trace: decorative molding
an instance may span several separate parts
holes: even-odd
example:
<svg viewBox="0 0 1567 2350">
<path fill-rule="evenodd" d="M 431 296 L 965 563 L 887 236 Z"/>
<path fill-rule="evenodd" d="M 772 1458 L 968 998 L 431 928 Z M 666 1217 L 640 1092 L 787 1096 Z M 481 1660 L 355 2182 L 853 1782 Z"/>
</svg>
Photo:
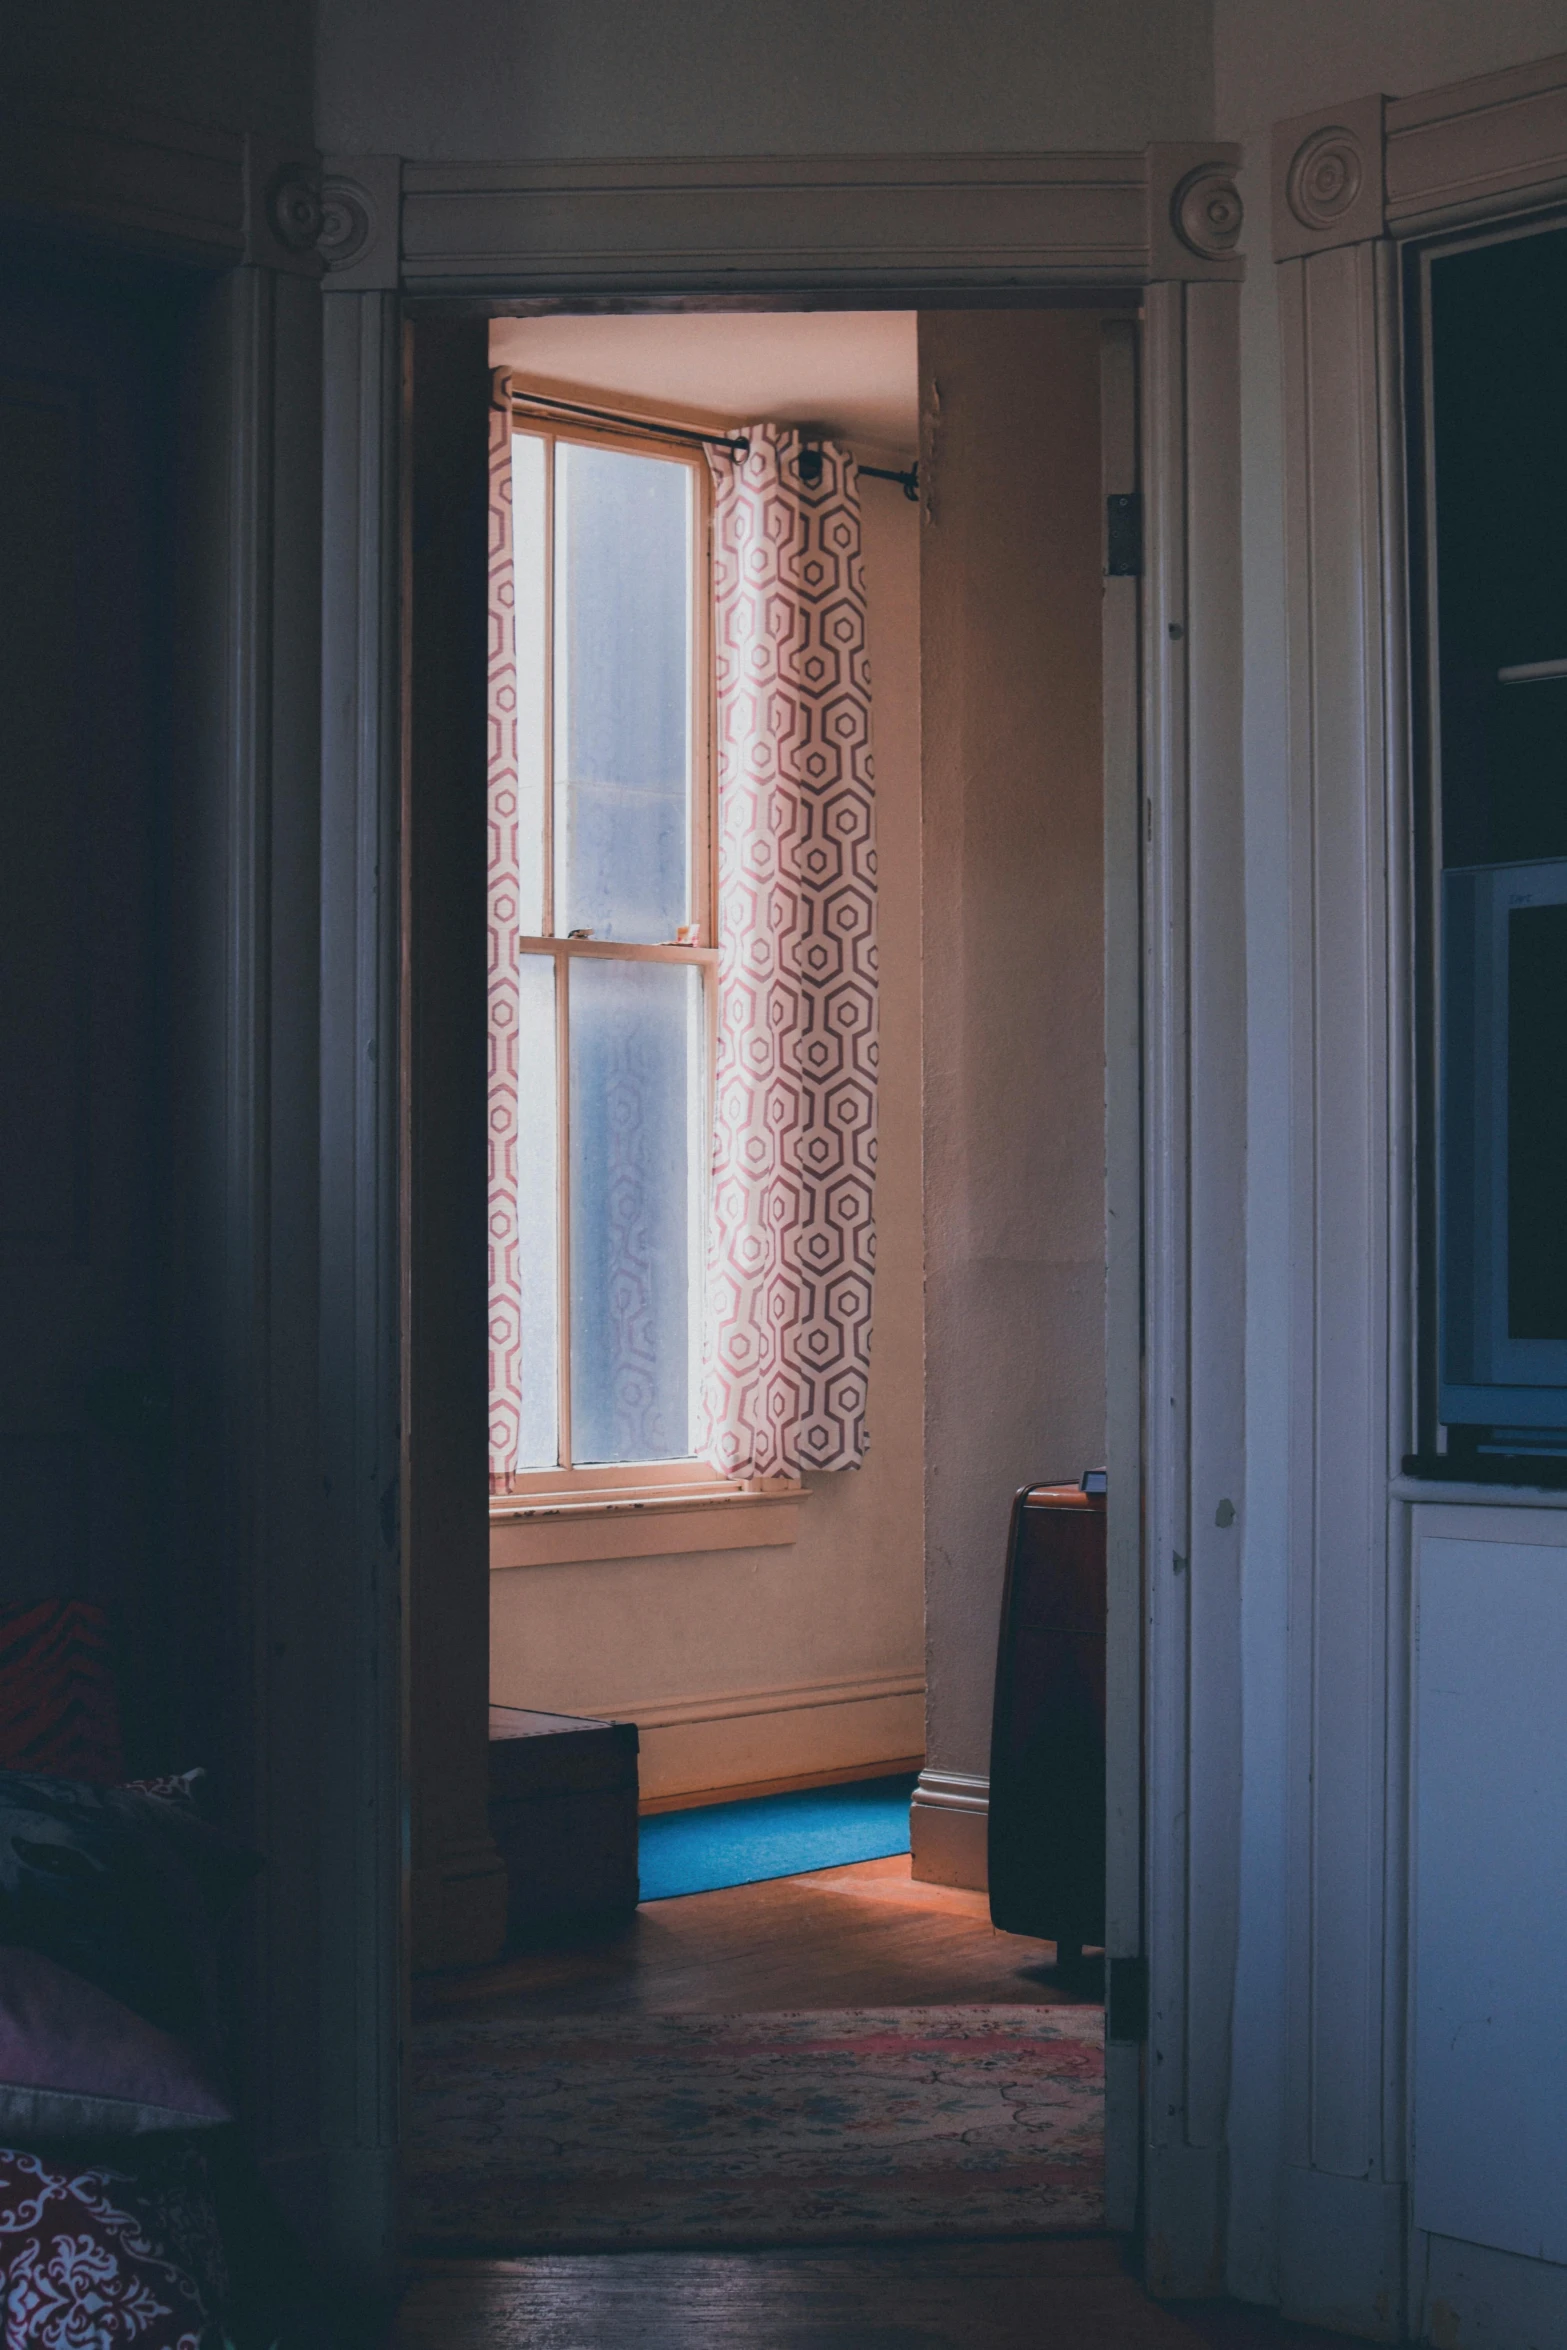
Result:
<svg viewBox="0 0 1567 2350">
<path fill-rule="evenodd" d="M 396 296 L 370 293 L 321 302 L 322 368 L 321 455 L 320 1107 L 319 1331 L 323 1377 L 316 1457 L 323 1486 L 316 1620 L 333 1668 L 334 1702 L 325 1709 L 321 1791 L 321 1966 L 317 2000 L 333 2098 L 324 2132 L 337 2185 L 331 2240 L 361 2274 L 387 2273 L 393 2257 L 404 1924 L 410 1905 L 406 1868 L 404 1569 L 400 1508 L 400 1245 L 398 1168 L 399 736 L 399 408 L 401 333 Z"/>
<path fill-rule="evenodd" d="M 673 1811 L 705 1807 L 714 1803 L 817 1790 L 859 1782 L 867 1778 L 915 1777 L 923 1762 L 922 1752 L 883 1756 L 766 1778 L 752 1778 L 640 1797 L 638 1809 L 641 1817 L 657 1816 Z"/>
<path fill-rule="evenodd" d="M 626 294 L 810 293 L 911 289 L 928 302 L 945 290 L 1133 287 L 1156 275 L 1234 276 L 1242 269 L 1232 243 L 1207 254 L 1172 223 L 1169 205 L 1177 183 L 1205 163 L 1222 176 L 1239 158 L 1235 148 L 1181 145 L 1130 152 L 998 156 L 708 159 L 498 165 L 408 164 L 403 169 L 402 276 L 409 289 L 530 298 Z M 1205 222 L 1201 198 L 1186 225 L 1211 244 L 1228 232 L 1228 203 L 1214 188 L 1219 217 Z"/>
<path fill-rule="evenodd" d="M 984 1892 L 988 1885 L 988 1777 L 926 1768 L 917 1781 L 910 1812 L 911 1872 L 915 1879 Z"/>
<path fill-rule="evenodd" d="M 1441 2340 L 1437 2324 L 1449 2340 L 1486 2346 L 1490 2350 L 1543 2343 L 1563 2338 L 1567 2272 L 1555 2264 L 1433 2235 L 1425 2238 L 1424 2274 L 1415 2280 L 1420 2302 L 1411 2311 L 1411 2337 L 1423 2341 Z"/>
<path fill-rule="evenodd" d="M 401 164 L 394 155 L 351 156 L 329 156 L 324 159 L 321 195 L 322 221 L 317 247 L 325 267 L 328 291 L 395 291 L 398 279 Z"/>
<path fill-rule="evenodd" d="M 279 147 L 248 132 L 244 139 L 245 175 L 245 238 L 243 258 L 254 265 L 317 278 L 323 266 L 315 245 L 321 229 L 320 159 L 313 151 Z"/>
<path fill-rule="evenodd" d="M 1567 52 L 1532 63 L 1388 104 L 1386 126 L 1387 213 L 1389 226 L 1406 232 L 1488 217 L 1499 211 L 1520 210 L 1567 197 Z"/>
<path fill-rule="evenodd" d="M 1245 217 L 1236 179 L 1241 160 L 1241 148 L 1220 143 L 1158 143 L 1146 149 L 1146 278 L 1149 282 L 1238 278 L 1244 274 L 1244 263 L 1237 249 Z"/>
<path fill-rule="evenodd" d="M 925 1689 L 924 1675 L 916 1671 L 838 1680 L 826 1679 L 795 1685 L 730 1692 L 650 1703 L 634 1700 L 592 1708 L 595 1718 L 635 1721 L 640 1730 L 655 1730 L 761 1717 L 776 1714 L 921 1696 Z"/>
<path fill-rule="evenodd" d="M 1376 238 L 1384 231 L 1384 99 L 1379 95 L 1277 125 L 1273 145 L 1273 248 L 1276 261 Z"/>
<path fill-rule="evenodd" d="M 1145 547 L 1142 589 L 1144 846 L 1142 875 L 1145 1333 L 1144 1412 L 1145 1938 L 1150 1986 L 1148 2076 L 1160 2085 L 1145 2107 L 1144 2236 L 1163 2291 L 1178 2296 L 1217 2291 L 1222 2281 L 1232 2016 L 1239 1927 L 1241 1648 L 1240 1537 L 1217 1522 L 1221 1496 L 1244 1508 L 1244 1380 L 1235 1334 L 1244 1322 L 1245 1089 L 1235 1076 L 1244 1059 L 1244 902 L 1241 723 L 1239 292 L 1232 284 L 1169 284 L 1151 288 L 1145 304 L 1142 387 Z"/>
<path fill-rule="evenodd" d="M 1286 178 L 1286 197 L 1290 210 L 1306 229 L 1316 232 L 1336 230 L 1343 216 L 1351 210 L 1368 181 L 1369 163 L 1357 138 L 1341 124 L 1321 127 L 1306 139 L 1291 161 Z"/>
<path fill-rule="evenodd" d="M 322 196 L 319 182 L 303 174 L 289 173 L 274 182 L 268 198 L 268 219 L 273 234 L 290 253 L 303 254 L 317 244 L 322 230 Z"/>
<path fill-rule="evenodd" d="M 1403 2094 L 1406 1578 L 1400 1549 L 1390 1541 L 1389 1471 L 1408 1441 L 1411 904 L 1403 461 L 1397 252 L 1385 238 L 1288 261 L 1279 275 L 1284 387 L 1291 875 L 1292 1306 L 1286 1911 L 1283 2278 L 1286 2314 L 1399 2339 L 1396 2281 Z"/>
<path fill-rule="evenodd" d="M 928 1809 L 956 1812 L 988 1818 L 989 1775 L 947 1771 L 927 1766 L 921 1771 L 913 1798 L 914 1803 Z"/>
<path fill-rule="evenodd" d="M 1279 2213 L 1279 2288 L 1281 2308 L 1291 2320 L 1372 2341 L 1401 2344 L 1410 2338 L 1404 2325 L 1406 2217 L 1404 2188 L 1379 2177 L 1345 2177 L 1286 2164 L 1282 2172 Z"/>
<path fill-rule="evenodd" d="M 1185 176 L 1170 205 L 1172 220 L 1183 242 L 1201 259 L 1218 260 L 1230 255 L 1238 243 L 1245 216 L 1233 173 L 1218 166 L 1204 166 Z"/>
<path fill-rule="evenodd" d="M 410 1966 L 418 1972 L 488 1964 L 498 1956 L 504 1942 L 507 1887 L 505 1863 L 487 1835 L 462 1843 L 452 1834 L 442 1839 L 437 1857 L 414 1864 L 410 1881 Z"/>
<path fill-rule="evenodd" d="M 0 123 L 0 211 L 45 225 L 63 224 L 123 246 L 225 268 L 245 254 L 246 143 L 236 134 L 213 131 L 152 114 L 129 113 L 66 117 L 9 113 Z"/>
<path fill-rule="evenodd" d="M 799 1510 L 809 1497 L 805 1490 L 787 1495 L 730 1493 L 704 1500 L 657 1499 L 562 1505 L 553 1510 L 509 1517 L 491 1514 L 488 1561 L 493 1572 L 535 1567 L 788 1545 L 797 1539 Z"/>
<path fill-rule="evenodd" d="M 1406 98 L 1368 97 L 1278 124 L 1274 134 L 1274 257 L 1280 262 L 1389 234 L 1410 235 L 1567 201 L 1567 53 Z"/>
<path fill-rule="evenodd" d="M 1141 580 L 1125 575 L 1104 578 L 1102 599 L 1105 1111 L 1106 1617 L 1106 1956 L 1138 1958 L 1143 1952 L 1144 1563 L 1143 1558 L 1143 1131 L 1141 886 L 1144 839 L 1139 682 L 1141 671 Z M 1142 2174 L 1142 2044 L 1111 2042 L 1105 2050 L 1105 2223 L 1111 2231 L 1131 2234 L 1136 2226 Z M 1105 498 L 1138 494 L 1140 484 L 1137 400 L 1141 332 L 1130 320 L 1105 321 L 1101 339 L 1101 490 Z"/>
</svg>

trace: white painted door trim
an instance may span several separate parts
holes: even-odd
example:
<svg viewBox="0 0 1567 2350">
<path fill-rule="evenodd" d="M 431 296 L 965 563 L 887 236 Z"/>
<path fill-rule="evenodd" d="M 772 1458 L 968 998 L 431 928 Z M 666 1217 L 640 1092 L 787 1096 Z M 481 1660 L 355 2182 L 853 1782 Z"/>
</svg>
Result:
<svg viewBox="0 0 1567 2350">
<path fill-rule="evenodd" d="M 1130 319 L 1105 322 L 1101 340 L 1101 486 L 1106 504 L 1106 569 L 1102 612 L 1105 947 L 1106 1464 L 1112 1466 L 1106 1500 L 1106 2216 L 1109 2227 L 1129 2234 L 1135 2226 L 1142 2177 L 1143 1971 L 1143 1353 L 1143 1037 L 1142 886 L 1144 827 L 1141 703 L 1143 597 L 1139 574 L 1109 575 L 1109 499 L 1140 496 L 1139 327 Z"/>
<path fill-rule="evenodd" d="M 403 167 L 400 246 L 385 226 L 388 159 L 332 159 L 328 183 L 349 225 L 328 263 L 345 284 L 402 282 L 406 297 L 515 303 L 602 299 L 651 305 L 720 292 L 755 307 L 823 293 L 841 301 L 926 303 L 950 295 L 1072 299 L 1133 284 L 1147 289 L 1141 464 L 1148 530 L 1139 648 L 1145 776 L 1130 843 L 1144 912 L 1129 1017 L 1142 1036 L 1136 1260 L 1147 1270 L 1146 1360 L 1119 1389 L 1121 1443 L 1145 1421 L 1145 1458 L 1111 1463 L 1123 1514 L 1117 1592 L 1136 1620 L 1113 1631 L 1135 1719 L 1146 1706 L 1149 1843 L 1146 1876 L 1116 1873 L 1117 1955 L 1148 1954 L 1153 2019 L 1147 2142 L 1113 2151 L 1124 2220 L 1142 2174 L 1151 2277 L 1161 2291 L 1221 2290 L 1224 2145 L 1237 1860 L 1238 1568 L 1242 1425 L 1244 1043 L 1240 800 L 1237 244 L 1236 150 L 1209 144 L 1120 157 L 886 160 L 748 164 Z M 1127 1098 L 1119 1096 L 1120 1207 L 1128 1205 Z M 375 558 L 367 549 L 359 605 L 375 607 Z M 1128 1322 L 1125 1251 L 1117 1254 L 1121 1340 Z M 1118 227 L 1085 230 L 1085 207 L 1104 204 Z"/>
<path fill-rule="evenodd" d="M 407 2009 L 407 1812 L 402 1797 L 407 1738 L 404 1555 L 400 1518 L 401 1320 L 398 1115 L 400 891 L 398 678 L 400 323 L 395 293 L 331 289 L 323 295 L 323 456 L 321 923 L 321 1418 L 327 1554 L 332 1564 L 321 1631 L 337 1660 L 327 1765 L 341 1794 L 325 1825 L 322 1884 L 324 1946 L 340 1955 L 322 1980 L 325 2168 L 335 2249 L 367 2273 L 389 2274 L 395 2245 L 400 2056 Z"/>
<path fill-rule="evenodd" d="M 706 294 L 746 301 L 898 294 L 930 305 L 946 291 L 1108 290 L 1165 280 L 1237 278 L 1240 208 L 1233 177 L 1238 150 L 1210 141 L 1112 153 L 654 160 L 541 163 L 406 163 L 402 169 L 401 270 L 407 291 L 545 302 L 630 294 L 645 302 Z"/>
<path fill-rule="evenodd" d="M 1285 401 L 1292 915 L 1292 1401 L 1286 2070 L 1280 2275 L 1285 2314 L 1390 2341 L 1436 2324 L 1503 2350 L 1560 2333 L 1567 2322 L 1567 2273 L 1417 2237 L 1408 2222 L 1409 1511 L 1421 1499 L 1479 1505 L 1479 1491 L 1423 1486 L 1399 1474 L 1414 1443 L 1415 1257 L 1413 878 L 1401 277 L 1402 251 L 1418 238 L 1567 201 L 1567 56 L 1409 98 L 1367 97 L 1277 126 L 1273 172 Z"/>
<path fill-rule="evenodd" d="M 1236 1957 L 1239 1852 L 1240 1554 L 1243 1478 L 1245 1021 L 1241 791 L 1238 303 L 1232 286 L 1161 284 L 1146 292 L 1143 469 L 1148 518 L 1144 610 L 1143 1084 L 1144 1088 L 1145 1936 L 1150 1978 L 1143 2225 L 1149 2289 L 1174 2296 L 1222 2292 L 1230 2019 Z"/>
</svg>

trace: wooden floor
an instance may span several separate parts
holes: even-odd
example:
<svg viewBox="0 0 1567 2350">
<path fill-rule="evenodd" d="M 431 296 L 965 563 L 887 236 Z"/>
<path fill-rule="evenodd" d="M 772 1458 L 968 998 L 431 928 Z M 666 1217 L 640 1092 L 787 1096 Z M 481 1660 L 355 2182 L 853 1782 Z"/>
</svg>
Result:
<svg viewBox="0 0 1567 2350">
<path fill-rule="evenodd" d="M 1156 2305 L 1144 2296 L 1115 2239 L 1092 2239 L 761 2252 L 538 2255 L 509 2262 L 422 2264 L 414 2274 L 393 2335 L 395 2350 L 1349 2350 L 1344 2337 L 1293 2326 L 1234 2304 Z"/>
<path fill-rule="evenodd" d="M 980 2003 L 1058 2003 L 1097 1996 L 1097 1984 L 1058 1979 L 1053 1945 L 999 1933 L 990 1926 L 985 1895 L 915 1882 L 905 1855 L 757 1885 L 645 1904 L 620 1932 L 519 1955 L 490 1968 L 420 1979 L 416 2004 L 421 2015 L 525 2012 L 542 2015 L 615 2011 L 744 2013 L 790 2009 Z"/>
<path fill-rule="evenodd" d="M 793 2350 L 1344 2350 L 1344 2341 L 1230 2305 L 1158 2307 L 1143 2295 L 1117 2238 L 733 2252 L 539 2255 L 509 2261 L 416 2263 L 391 2338 L 395 2350 Z M 994 1932 L 983 1895 L 915 1883 L 906 1857 L 644 1906 L 624 1930 L 515 1956 L 491 1968 L 422 1979 L 417 2004 L 422 2015 L 565 2014 L 621 2011 L 730 2013 L 855 2006 L 1074 2002 L 1095 1996 L 1093 1983 L 1058 1977 L 1053 1947 Z"/>
</svg>

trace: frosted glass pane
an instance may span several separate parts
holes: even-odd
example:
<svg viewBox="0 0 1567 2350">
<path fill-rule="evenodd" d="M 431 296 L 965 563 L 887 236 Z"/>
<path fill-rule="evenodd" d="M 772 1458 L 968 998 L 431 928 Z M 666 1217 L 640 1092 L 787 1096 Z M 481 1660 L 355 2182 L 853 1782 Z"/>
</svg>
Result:
<svg viewBox="0 0 1567 2350">
<path fill-rule="evenodd" d="M 520 957 L 519 981 L 517 1182 L 520 1290 L 521 1408 L 518 1468 L 550 1467 L 558 1463 L 559 1341 L 558 1203 L 558 1140 L 554 958 L 526 953 Z"/>
<path fill-rule="evenodd" d="M 556 448 L 555 820 L 557 933 L 586 928 L 596 936 L 645 943 L 669 942 L 689 916 L 691 472 L 685 464 L 562 442 Z"/>
<path fill-rule="evenodd" d="M 546 443 L 537 435 L 512 435 L 514 614 L 517 707 L 519 928 L 525 936 L 543 933 L 544 821 L 547 762 L 547 602 Z"/>
<path fill-rule="evenodd" d="M 572 1453 L 579 1464 L 686 1458 L 691 1449 L 692 1353 L 698 1331 L 694 1289 L 701 1267 L 697 1107 L 702 1083 L 701 978 L 694 966 L 671 964 L 629 964 L 584 957 L 572 961 L 570 981 L 571 1087 Z"/>
</svg>

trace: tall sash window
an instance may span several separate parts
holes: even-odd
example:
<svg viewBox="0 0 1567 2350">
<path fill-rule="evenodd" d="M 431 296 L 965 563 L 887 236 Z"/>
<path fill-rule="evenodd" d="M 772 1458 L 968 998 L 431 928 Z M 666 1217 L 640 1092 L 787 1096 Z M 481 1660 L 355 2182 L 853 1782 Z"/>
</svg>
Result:
<svg viewBox="0 0 1567 2350">
<path fill-rule="evenodd" d="M 495 410 L 491 446 L 489 877 L 490 1484 L 496 1494 L 624 1476 L 636 1463 L 754 1482 L 856 1464 L 865 1449 L 872 1267 L 876 1052 L 873 821 L 863 587 L 852 457 L 763 425 L 710 452 L 608 432 L 560 431 Z"/>
</svg>

